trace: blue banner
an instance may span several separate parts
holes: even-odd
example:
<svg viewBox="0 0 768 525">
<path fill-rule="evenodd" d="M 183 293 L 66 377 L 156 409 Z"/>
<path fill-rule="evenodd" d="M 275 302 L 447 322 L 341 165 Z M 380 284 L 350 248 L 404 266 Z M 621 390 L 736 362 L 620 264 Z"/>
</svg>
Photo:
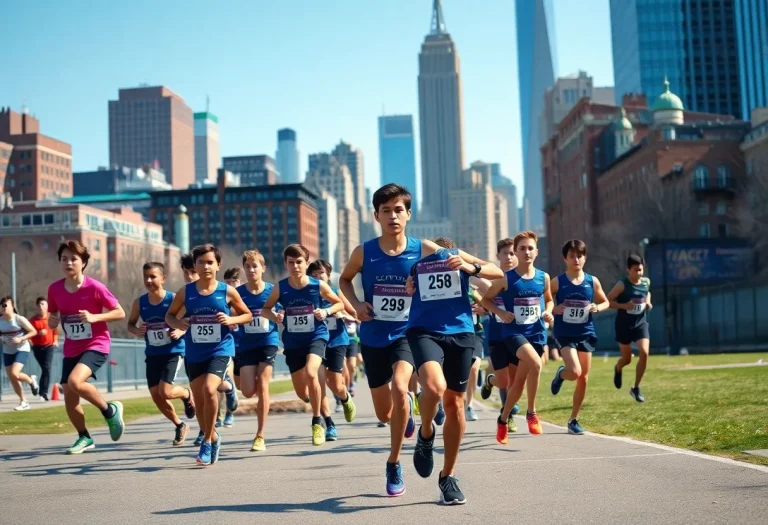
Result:
<svg viewBox="0 0 768 525">
<path fill-rule="evenodd" d="M 751 246 L 745 241 L 733 239 L 702 239 L 699 240 L 663 241 L 648 248 L 647 253 L 652 285 L 661 286 L 665 283 L 670 286 L 700 286 L 713 285 L 729 281 L 741 281 L 755 274 L 755 254 Z"/>
</svg>

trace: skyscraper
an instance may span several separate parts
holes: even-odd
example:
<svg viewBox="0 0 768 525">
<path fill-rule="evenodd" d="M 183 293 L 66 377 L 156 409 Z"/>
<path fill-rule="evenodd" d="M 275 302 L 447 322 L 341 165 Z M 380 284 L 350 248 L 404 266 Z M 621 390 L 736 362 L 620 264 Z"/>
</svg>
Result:
<svg viewBox="0 0 768 525">
<path fill-rule="evenodd" d="M 297 146 L 296 132 L 292 129 L 288 128 L 278 130 L 278 147 L 276 153 L 276 159 L 277 169 L 283 183 L 297 183 L 301 182 L 300 168 L 299 163 L 299 153 Z"/>
<path fill-rule="evenodd" d="M 168 182 L 175 188 L 182 189 L 194 182 L 195 177 L 193 113 L 180 96 L 162 86 L 120 89 L 118 100 L 109 101 L 109 131 L 110 165 L 136 167 L 147 164 L 165 171 Z"/>
<path fill-rule="evenodd" d="M 360 214 L 362 220 L 364 220 L 367 214 L 366 196 L 365 189 L 364 165 L 363 154 L 361 150 L 344 141 L 340 141 L 331 154 L 336 157 L 340 164 L 346 165 L 349 171 L 353 185 L 353 206 Z"/>
<path fill-rule="evenodd" d="M 509 236 L 514 236 L 520 231 L 519 214 L 517 204 L 517 188 L 513 182 L 502 174 L 500 164 L 496 163 L 490 164 L 491 174 L 491 185 L 494 192 L 505 197 L 506 211 L 506 230 Z"/>
<path fill-rule="evenodd" d="M 544 197 L 540 147 L 546 139 L 543 135 L 539 121 L 542 112 L 544 94 L 554 83 L 556 69 L 554 18 L 552 0 L 515 1 L 517 35 L 519 88 L 523 167 L 525 222 L 521 226 L 525 229 L 542 229 L 544 222 Z"/>
<path fill-rule="evenodd" d="M 378 117 L 379 139 L 379 152 L 381 185 L 389 183 L 399 184 L 408 188 L 413 196 L 412 210 L 416 211 L 418 207 L 416 201 L 416 179 L 415 150 L 413 130 L 413 121 L 411 115 L 392 115 Z"/>
<path fill-rule="evenodd" d="M 651 100 L 661 94 L 664 76 L 674 86 L 685 107 L 692 111 L 730 115 L 748 119 L 748 113 L 768 97 L 766 75 L 767 17 L 765 0 L 610 0 L 616 102 L 620 104 L 624 93 L 643 93 Z"/>
<path fill-rule="evenodd" d="M 419 114 L 422 170 L 422 199 L 421 208 L 436 217 L 447 217 L 449 213 L 449 191 L 458 187 L 464 163 L 463 147 L 462 94 L 458 50 L 446 30 L 440 0 L 433 0 L 431 31 L 424 39 L 419 57 Z"/>
<path fill-rule="evenodd" d="M 217 179 L 217 171 L 220 166 L 221 159 L 219 145 L 219 135 L 218 118 L 213 114 L 208 112 L 207 107 L 205 112 L 194 113 L 195 173 L 195 182 L 207 182 L 215 183 Z"/>
<path fill-rule="evenodd" d="M 751 111 L 758 107 L 768 107 L 768 4 L 763 0 L 736 0 L 736 32 L 738 45 L 742 119 L 749 122 Z"/>
</svg>

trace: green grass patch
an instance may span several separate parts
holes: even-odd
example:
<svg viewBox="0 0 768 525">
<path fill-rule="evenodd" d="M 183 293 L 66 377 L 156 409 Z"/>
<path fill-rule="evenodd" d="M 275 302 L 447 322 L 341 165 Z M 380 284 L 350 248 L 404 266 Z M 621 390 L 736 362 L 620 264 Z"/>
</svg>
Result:
<svg viewBox="0 0 768 525">
<path fill-rule="evenodd" d="M 0 413 L 0 435 L 33 434 L 53 434 L 72 433 L 73 429 L 70 423 L 63 405 L 58 407 L 36 409 L 20 412 L 10 412 Z M 159 415 L 159 411 L 150 397 L 122 399 L 124 407 L 124 419 L 126 423 L 146 417 Z M 96 428 L 105 427 L 106 423 L 99 410 L 88 403 L 82 402 L 89 428 Z M 294 390 L 291 381 L 287 380 L 277 380 L 270 383 L 270 394 L 275 395 Z M 183 404 L 177 399 L 174 404 L 178 413 L 183 415 Z"/>
<path fill-rule="evenodd" d="M 690 367 L 768 361 L 768 353 L 706 355 L 702 356 L 652 356 L 640 387 L 647 401 L 640 405 L 629 396 L 629 388 L 634 385 L 636 359 L 623 370 L 623 388 L 619 391 L 613 386 L 613 368 L 617 358 L 612 356 L 606 360 L 600 353 L 595 353 L 586 398 L 578 420 L 585 429 L 601 434 L 622 436 L 694 450 L 709 454 L 724 456 L 757 464 L 768 465 L 768 458 L 744 454 L 744 450 L 768 449 L 768 367 L 732 368 L 697 370 Z M 537 410 L 543 419 L 564 426 L 570 416 L 574 382 L 565 382 L 558 396 L 551 396 L 550 383 L 559 363 L 551 362 L 543 369 L 537 400 Z M 525 410 L 525 398 L 520 402 L 521 410 Z"/>
</svg>

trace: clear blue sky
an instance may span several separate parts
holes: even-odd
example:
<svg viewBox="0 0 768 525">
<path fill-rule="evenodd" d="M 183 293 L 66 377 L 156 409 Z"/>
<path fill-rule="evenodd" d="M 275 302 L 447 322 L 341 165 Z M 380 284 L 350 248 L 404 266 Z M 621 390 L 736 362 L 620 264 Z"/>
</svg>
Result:
<svg viewBox="0 0 768 525">
<path fill-rule="evenodd" d="M 244 0 L 221 2 L 186 0 L 113 2 L 90 0 L 6 0 L 0 39 L 4 73 L 0 82 L 0 105 L 19 110 L 24 102 L 41 121 L 42 132 L 73 144 L 74 171 L 89 170 L 108 163 L 108 100 L 117 98 L 118 89 L 144 83 L 167 86 L 182 96 L 195 111 L 203 111 L 207 94 L 211 98 L 211 111 L 219 117 L 222 155 L 275 153 L 277 128 L 292 127 L 297 131 L 303 170 L 307 165 L 306 154 L 329 150 L 342 138 L 363 150 L 368 187 L 379 183 L 377 119 L 384 107 L 387 113 L 411 113 L 418 120 L 417 78 L 419 49 L 430 24 L 432 0 Z M 501 162 L 504 173 L 521 187 L 521 166 L 514 0 L 442 0 L 446 24 L 460 53 L 464 103 L 466 161 Z M 613 84 L 608 0 L 555 0 L 559 75 L 586 69 L 600 86 Z"/>
</svg>

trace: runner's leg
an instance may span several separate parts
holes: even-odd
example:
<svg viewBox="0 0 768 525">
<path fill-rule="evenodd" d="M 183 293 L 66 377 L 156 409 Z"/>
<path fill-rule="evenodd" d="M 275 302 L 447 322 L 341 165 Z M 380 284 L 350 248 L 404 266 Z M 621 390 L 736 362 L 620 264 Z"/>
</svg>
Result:
<svg viewBox="0 0 768 525">
<path fill-rule="evenodd" d="M 638 353 L 638 361 L 636 367 L 636 374 L 635 387 L 639 387 L 647 367 L 647 365 L 649 354 L 650 340 L 645 338 L 639 340 L 636 342 Z"/>
<path fill-rule="evenodd" d="M 256 395 L 258 396 L 257 409 L 258 427 L 256 436 L 264 438 L 264 430 L 269 411 L 270 402 L 269 391 L 269 387 L 273 371 L 273 366 L 267 363 L 260 363 L 258 366 L 258 378 L 256 382 Z M 241 369 L 241 375 L 243 373 Z"/>
<path fill-rule="evenodd" d="M 580 372 L 579 376 L 576 380 L 576 385 L 573 396 L 573 405 L 570 420 L 578 419 L 579 413 L 586 395 L 588 380 L 588 376 L 591 369 L 591 360 L 592 356 L 591 352 L 576 352 L 580 367 Z"/>
</svg>

